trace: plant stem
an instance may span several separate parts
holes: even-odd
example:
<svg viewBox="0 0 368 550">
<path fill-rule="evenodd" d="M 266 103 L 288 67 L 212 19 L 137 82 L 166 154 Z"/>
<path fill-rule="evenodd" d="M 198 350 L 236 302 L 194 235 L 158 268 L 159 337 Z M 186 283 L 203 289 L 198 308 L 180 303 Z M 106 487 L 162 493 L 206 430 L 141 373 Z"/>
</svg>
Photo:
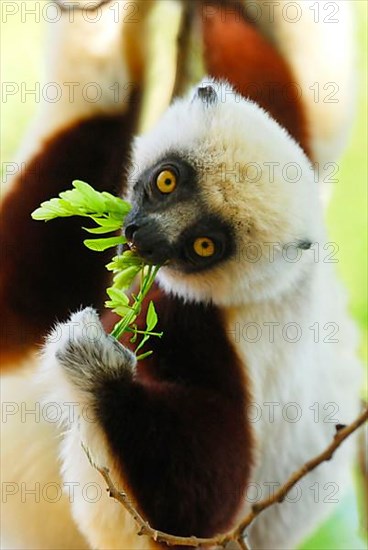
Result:
<svg viewBox="0 0 368 550">
<path fill-rule="evenodd" d="M 111 335 L 119 340 L 123 333 L 129 330 L 130 333 L 133 329 L 129 329 L 130 325 L 132 325 L 138 316 L 141 310 L 142 303 L 152 286 L 157 273 L 159 269 L 159 266 L 148 266 L 148 272 L 144 277 L 141 283 L 141 287 L 132 307 L 132 311 L 130 312 L 115 325 L 111 333 Z"/>
<path fill-rule="evenodd" d="M 148 331 L 133 329 L 127 326 L 126 331 L 135 334 L 139 334 L 152 336 L 161 337 L 162 335 L 162 333 L 160 333 Z"/>
</svg>

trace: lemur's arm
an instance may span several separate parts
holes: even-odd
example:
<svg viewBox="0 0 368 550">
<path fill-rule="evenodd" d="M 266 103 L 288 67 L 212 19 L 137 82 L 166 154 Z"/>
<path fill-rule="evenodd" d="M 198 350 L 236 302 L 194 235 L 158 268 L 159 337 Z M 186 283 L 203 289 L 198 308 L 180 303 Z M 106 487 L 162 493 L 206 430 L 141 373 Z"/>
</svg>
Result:
<svg viewBox="0 0 368 550">
<path fill-rule="evenodd" d="M 179 301 L 163 297 L 157 307 L 162 311 L 161 320 L 165 332 L 162 342 L 151 340 L 154 352 L 150 362 L 136 364 L 135 356 L 124 346 L 105 333 L 95 312 L 91 308 L 73 315 L 68 324 L 58 325 L 56 332 L 51 335 L 45 350 L 43 368 L 49 378 L 49 398 L 53 401 L 76 402 L 88 408 L 89 421 L 93 417 L 93 437 L 84 441 L 94 457 L 94 448 L 100 455 L 103 439 L 96 441 L 96 433 L 102 433 L 107 443 L 108 468 L 114 466 L 119 476 L 118 483 L 128 490 L 142 512 L 154 527 L 184 535 L 194 534 L 205 536 L 226 530 L 234 519 L 242 498 L 242 491 L 248 478 L 252 461 L 251 433 L 243 415 L 247 394 L 238 360 L 222 330 L 221 322 L 214 309 L 201 306 L 185 306 Z M 182 330 L 189 319 L 195 319 L 192 334 Z M 179 321 L 171 329 L 173 316 Z M 85 422 L 81 413 L 80 422 Z M 90 468 L 86 459 L 85 468 Z"/>
</svg>

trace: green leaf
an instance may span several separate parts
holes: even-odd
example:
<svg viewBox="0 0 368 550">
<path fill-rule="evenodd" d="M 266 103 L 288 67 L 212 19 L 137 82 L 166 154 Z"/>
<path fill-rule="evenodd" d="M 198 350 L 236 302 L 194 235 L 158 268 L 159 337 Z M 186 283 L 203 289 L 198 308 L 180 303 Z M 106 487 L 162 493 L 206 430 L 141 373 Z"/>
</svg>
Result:
<svg viewBox="0 0 368 550">
<path fill-rule="evenodd" d="M 134 253 L 130 251 L 126 251 L 121 255 L 115 256 L 112 261 L 105 267 L 110 271 L 121 271 L 129 267 L 134 266 L 139 266 L 142 270 L 144 265 L 142 259 Z"/>
<path fill-rule="evenodd" d="M 106 226 L 102 227 L 92 228 L 83 227 L 83 229 L 89 233 L 94 234 L 103 234 L 108 233 L 115 232 L 117 229 L 115 225 L 111 226 Z"/>
<path fill-rule="evenodd" d="M 146 320 L 147 326 L 147 331 L 150 332 L 156 327 L 158 321 L 158 317 L 155 309 L 154 302 L 150 301 L 147 312 Z"/>
<path fill-rule="evenodd" d="M 119 289 L 126 289 L 130 287 L 140 270 L 140 266 L 132 266 L 117 274 L 114 278 L 114 286 Z"/>
<path fill-rule="evenodd" d="M 41 221 L 48 221 L 50 220 L 58 217 L 58 214 L 56 214 L 45 207 L 41 206 L 32 212 L 31 216 L 34 220 Z"/>
<path fill-rule="evenodd" d="M 60 199 L 54 198 L 49 201 L 43 202 L 40 207 L 35 210 L 31 215 L 33 219 L 38 220 L 42 220 L 46 221 L 60 217 L 66 217 L 74 215 L 70 209 L 66 209 L 63 203 Z"/>
<path fill-rule="evenodd" d="M 129 213 L 131 209 L 131 205 L 127 202 L 120 198 L 110 194 L 110 193 L 104 191 L 101 193 L 105 199 L 106 209 L 109 213 L 113 213 L 116 215 L 124 217 Z"/>
<path fill-rule="evenodd" d="M 76 189 L 71 189 L 73 190 L 69 190 L 59 193 L 59 197 L 66 202 L 68 202 L 70 206 L 76 210 L 76 213 L 78 213 L 79 209 L 82 208 L 84 209 L 89 207 L 89 203 L 85 196 Z"/>
<path fill-rule="evenodd" d="M 118 271 L 117 266 L 117 262 L 113 261 L 107 264 L 106 263 L 106 268 L 108 271 L 112 271 L 116 272 Z"/>
<path fill-rule="evenodd" d="M 85 199 L 86 205 L 93 211 L 98 212 L 102 212 L 106 211 L 106 203 L 103 194 L 97 191 L 92 187 L 88 184 L 84 182 L 79 180 L 73 181 L 73 185 Z"/>
<path fill-rule="evenodd" d="M 142 258 L 138 256 L 135 252 L 130 251 L 132 250 L 127 250 L 119 257 L 125 262 L 128 264 L 133 265 L 141 265 L 142 269 L 144 265 L 143 262 Z"/>
<path fill-rule="evenodd" d="M 123 224 L 121 220 L 118 221 L 110 217 L 105 217 L 91 216 L 91 217 L 96 224 L 102 227 L 109 227 L 113 226 L 117 229 L 121 229 Z"/>
<path fill-rule="evenodd" d="M 126 241 L 124 237 L 118 236 L 119 237 L 114 237 L 98 239 L 88 239 L 83 241 L 84 245 L 88 248 L 94 251 L 102 252 L 109 248 L 114 247 L 120 244 L 124 244 Z"/>
<path fill-rule="evenodd" d="M 60 199 L 56 199 L 58 202 L 58 207 L 65 210 L 65 212 L 69 212 L 71 216 L 72 215 L 80 215 L 79 209 L 78 209 L 68 201 L 61 198 Z"/>
<path fill-rule="evenodd" d="M 123 290 L 117 288 L 111 287 L 106 290 L 108 295 L 113 301 L 122 305 L 128 305 L 129 303 L 129 298 L 125 293 Z"/>
<path fill-rule="evenodd" d="M 137 361 L 142 360 L 145 358 L 146 358 L 153 354 L 153 351 L 149 351 L 147 352 L 142 354 L 138 356 L 137 357 Z"/>
</svg>

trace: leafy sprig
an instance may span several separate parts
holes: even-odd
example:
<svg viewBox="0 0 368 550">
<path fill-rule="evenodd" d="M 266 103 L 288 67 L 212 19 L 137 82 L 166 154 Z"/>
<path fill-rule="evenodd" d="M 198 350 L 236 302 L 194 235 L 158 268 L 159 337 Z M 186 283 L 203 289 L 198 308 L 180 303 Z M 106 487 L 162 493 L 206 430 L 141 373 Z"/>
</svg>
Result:
<svg viewBox="0 0 368 550">
<path fill-rule="evenodd" d="M 143 260 L 135 252 L 128 250 L 114 257 L 106 267 L 114 274 L 112 286 L 106 290 L 109 297 L 105 305 L 121 317 L 112 330 L 111 334 L 118 340 L 125 332 L 132 334 L 131 342 L 136 342 L 140 336 L 142 337 L 136 348 L 136 354 L 151 336 L 161 337 L 162 333 L 154 332 L 158 319 L 153 302 L 149 303 L 146 316 L 146 330 L 138 330 L 136 320 L 141 311 L 142 304 L 152 286 L 160 266 L 146 265 Z M 73 182 L 73 189 L 61 192 L 58 197 L 42 203 L 32 214 L 32 218 L 36 220 L 48 221 L 62 217 L 79 216 L 89 218 L 95 223 L 95 228 L 83 227 L 84 230 L 93 235 L 104 235 L 114 233 L 122 229 L 126 215 L 130 212 L 131 208 L 129 203 L 107 192 L 98 192 L 85 182 L 77 180 Z M 89 249 L 99 252 L 125 244 L 127 239 L 122 235 L 115 235 L 106 237 L 85 239 L 83 244 Z M 130 297 L 126 292 L 130 287 L 139 273 L 141 275 L 139 293 Z M 140 360 L 153 352 L 148 352 L 136 357 Z"/>
</svg>

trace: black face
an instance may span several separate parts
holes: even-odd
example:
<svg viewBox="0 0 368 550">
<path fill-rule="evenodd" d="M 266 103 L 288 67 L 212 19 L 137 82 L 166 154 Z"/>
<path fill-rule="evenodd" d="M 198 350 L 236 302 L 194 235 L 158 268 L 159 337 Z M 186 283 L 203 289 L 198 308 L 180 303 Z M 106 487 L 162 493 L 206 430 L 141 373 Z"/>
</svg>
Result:
<svg viewBox="0 0 368 550">
<path fill-rule="evenodd" d="M 188 162 L 173 154 L 167 156 L 140 176 L 133 190 L 133 209 L 126 220 L 125 233 L 128 241 L 148 263 L 159 265 L 167 264 L 170 268 L 189 273 L 208 269 L 231 255 L 234 241 L 230 226 L 217 215 L 210 213 L 201 195 L 195 170 Z M 195 213 L 195 223 L 191 222 L 181 230 L 176 230 L 176 226 L 183 226 L 182 221 L 184 207 Z M 170 239 L 154 214 L 165 213 L 165 225 L 169 224 Z"/>
</svg>

